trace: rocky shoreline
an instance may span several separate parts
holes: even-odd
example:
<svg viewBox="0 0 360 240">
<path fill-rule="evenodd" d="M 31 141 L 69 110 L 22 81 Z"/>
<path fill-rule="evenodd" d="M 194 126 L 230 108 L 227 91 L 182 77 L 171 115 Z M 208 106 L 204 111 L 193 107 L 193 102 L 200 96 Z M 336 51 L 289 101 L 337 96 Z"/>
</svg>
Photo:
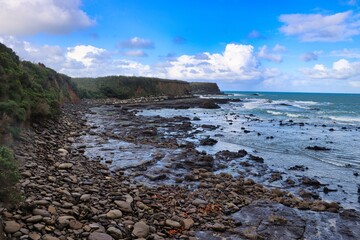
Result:
<svg viewBox="0 0 360 240">
<path fill-rule="evenodd" d="M 137 126 L 133 108 L 162 107 L 170 105 L 161 99 L 160 104 L 150 103 L 145 104 L 121 102 L 115 104 L 126 121 L 123 132 L 115 134 L 105 132 L 103 137 L 114 137 L 132 143 L 138 143 L 150 145 L 157 149 L 164 147 L 175 150 L 182 147 L 188 155 L 176 154 L 171 161 L 174 166 L 191 168 L 190 174 L 178 178 L 178 182 L 186 181 L 194 183 L 198 187 L 190 189 L 182 185 L 170 185 L 148 186 L 137 182 L 135 176 L 146 175 L 146 164 L 138 167 L 145 170 L 127 174 L 125 170 L 112 169 L 110 164 L 97 159 L 88 159 L 84 154 L 85 146 L 76 141 L 85 134 L 97 134 L 94 127 L 88 124 L 84 118 L 85 114 L 91 114 L 90 108 L 100 104 L 84 103 L 66 106 L 60 118 L 56 121 L 46 121 L 22 133 L 22 139 L 14 148 L 16 158 L 22 162 L 20 187 L 24 198 L 23 204 L 13 209 L 0 209 L 4 224 L 5 239 L 88 239 L 93 240 L 128 239 L 299 239 L 358 239 L 360 235 L 360 215 L 357 211 L 344 209 L 337 203 L 330 203 L 317 199 L 297 197 L 280 189 L 269 189 L 243 176 L 236 178 L 224 173 L 216 175 L 212 172 L 211 157 L 205 153 L 197 152 L 193 146 L 180 146 L 169 138 L 162 138 L 153 126 L 155 119 L 150 122 L 140 122 L 142 129 Z M 173 124 L 171 130 L 187 132 L 192 126 L 187 119 L 181 119 L 182 124 Z M 202 105 L 191 104 L 191 100 L 170 103 L 175 109 Z M 240 157 L 239 153 L 224 152 L 219 158 Z M 152 159 L 165 157 L 159 154 L 153 154 Z M 171 119 L 160 120 L 172 123 Z M 152 176 L 156 180 L 161 174 Z M 253 157 L 255 162 L 260 159 Z M 125 131 L 131 129 L 131 134 Z M 212 107 L 217 103 L 211 102 Z"/>
</svg>

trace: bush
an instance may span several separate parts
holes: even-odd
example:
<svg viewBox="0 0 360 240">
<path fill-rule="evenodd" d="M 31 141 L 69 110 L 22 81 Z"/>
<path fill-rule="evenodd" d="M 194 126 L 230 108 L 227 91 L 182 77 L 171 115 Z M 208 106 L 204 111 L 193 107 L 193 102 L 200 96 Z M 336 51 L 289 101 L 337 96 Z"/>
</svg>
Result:
<svg viewBox="0 0 360 240">
<path fill-rule="evenodd" d="M 3 146 L 0 146 L 0 202 L 8 204 L 13 204 L 17 203 L 20 199 L 20 195 L 16 188 L 16 184 L 19 180 L 19 175 L 18 168 L 12 153 L 9 149 Z"/>
</svg>

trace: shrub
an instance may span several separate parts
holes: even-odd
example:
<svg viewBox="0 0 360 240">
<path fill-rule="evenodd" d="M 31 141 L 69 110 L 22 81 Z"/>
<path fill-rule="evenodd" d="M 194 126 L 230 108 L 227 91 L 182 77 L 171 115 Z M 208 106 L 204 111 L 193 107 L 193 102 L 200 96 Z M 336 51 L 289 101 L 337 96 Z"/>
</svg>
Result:
<svg viewBox="0 0 360 240">
<path fill-rule="evenodd" d="M 19 179 L 19 174 L 17 164 L 13 157 L 13 153 L 7 148 L 3 146 L 0 146 L 0 202 L 8 204 L 13 204 L 17 203 L 20 199 L 20 195 L 16 188 L 16 184 Z"/>
</svg>

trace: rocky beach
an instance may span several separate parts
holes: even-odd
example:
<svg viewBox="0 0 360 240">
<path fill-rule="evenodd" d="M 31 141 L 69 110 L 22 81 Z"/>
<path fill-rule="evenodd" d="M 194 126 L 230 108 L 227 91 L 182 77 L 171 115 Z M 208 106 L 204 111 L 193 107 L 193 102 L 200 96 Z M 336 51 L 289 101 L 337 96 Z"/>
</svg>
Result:
<svg viewBox="0 0 360 240">
<path fill-rule="evenodd" d="M 355 210 L 345 209 L 339 203 L 324 201 L 307 189 L 322 187 L 317 179 L 305 178 L 301 179 L 304 190 L 298 195 L 276 188 L 266 187 L 252 179 L 251 169 L 255 169 L 259 174 L 266 173 L 269 179 L 275 181 L 282 179 L 281 174 L 268 171 L 261 156 L 255 156 L 242 149 L 235 151 L 220 151 L 213 155 L 196 149 L 198 145 L 213 145 L 217 141 L 212 138 L 203 138 L 198 141 L 177 141 L 181 139 L 196 139 L 197 131 L 188 117 L 177 117 L 143 116 L 136 113 L 149 108 L 168 108 L 183 109 L 195 107 L 217 108 L 217 100 L 221 103 L 228 100 L 190 99 L 168 100 L 164 98 L 156 98 L 131 101 L 84 102 L 77 104 L 69 104 L 65 106 L 59 119 L 41 122 L 22 132 L 20 139 L 13 148 L 16 159 L 21 162 L 21 180 L 19 185 L 24 200 L 18 207 L 0 209 L 3 223 L 4 239 L 82 239 L 99 240 L 122 239 L 358 239 L 360 235 L 360 213 Z M 235 159 L 240 159 L 244 170 L 239 176 L 214 172 Z M 116 125 L 106 125 L 108 118 L 115 119 Z M 202 129 L 217 128 L 212 125 L 203 125 Z"/>
</svg>

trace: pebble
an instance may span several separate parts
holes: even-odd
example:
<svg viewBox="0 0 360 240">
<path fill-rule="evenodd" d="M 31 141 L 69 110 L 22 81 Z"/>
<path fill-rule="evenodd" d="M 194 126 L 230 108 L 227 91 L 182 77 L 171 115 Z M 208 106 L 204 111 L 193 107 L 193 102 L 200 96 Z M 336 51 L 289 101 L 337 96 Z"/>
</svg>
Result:
<svg viewBox="0 0 360 240">
<path fill-rule="evenodd" d="M 109 218 L 112 219 L 116 219 L 122 217 L 123 214 L 122 213 L 120 210 L 114 209 L 116 210 L 111 210 L 105 215 Z"/>
<path fill-rule="evenodd" d="M 105 233 L 94 232 L 90 234 L 88 238 L 88 240 L 113 240 L 113 238 L 109 235 Z"/>
<path fill-rule="evenodd" d="M 20 224 L 15 221 L 5 221 L 5 226 L 4 231 L 7 233 L 14 233 L 20 230 L 21 226 Z"/>
<path fill-rule="evenodd" d="M 133 231 L 132 230 L 133 235 L 134 235 L 139 238 L 145 238 L 149 235 L 150 231 L 150 230 L 149 226 L 145 223 L 141 221 L 136 223 L 135 223 Z"/>
</svg>

